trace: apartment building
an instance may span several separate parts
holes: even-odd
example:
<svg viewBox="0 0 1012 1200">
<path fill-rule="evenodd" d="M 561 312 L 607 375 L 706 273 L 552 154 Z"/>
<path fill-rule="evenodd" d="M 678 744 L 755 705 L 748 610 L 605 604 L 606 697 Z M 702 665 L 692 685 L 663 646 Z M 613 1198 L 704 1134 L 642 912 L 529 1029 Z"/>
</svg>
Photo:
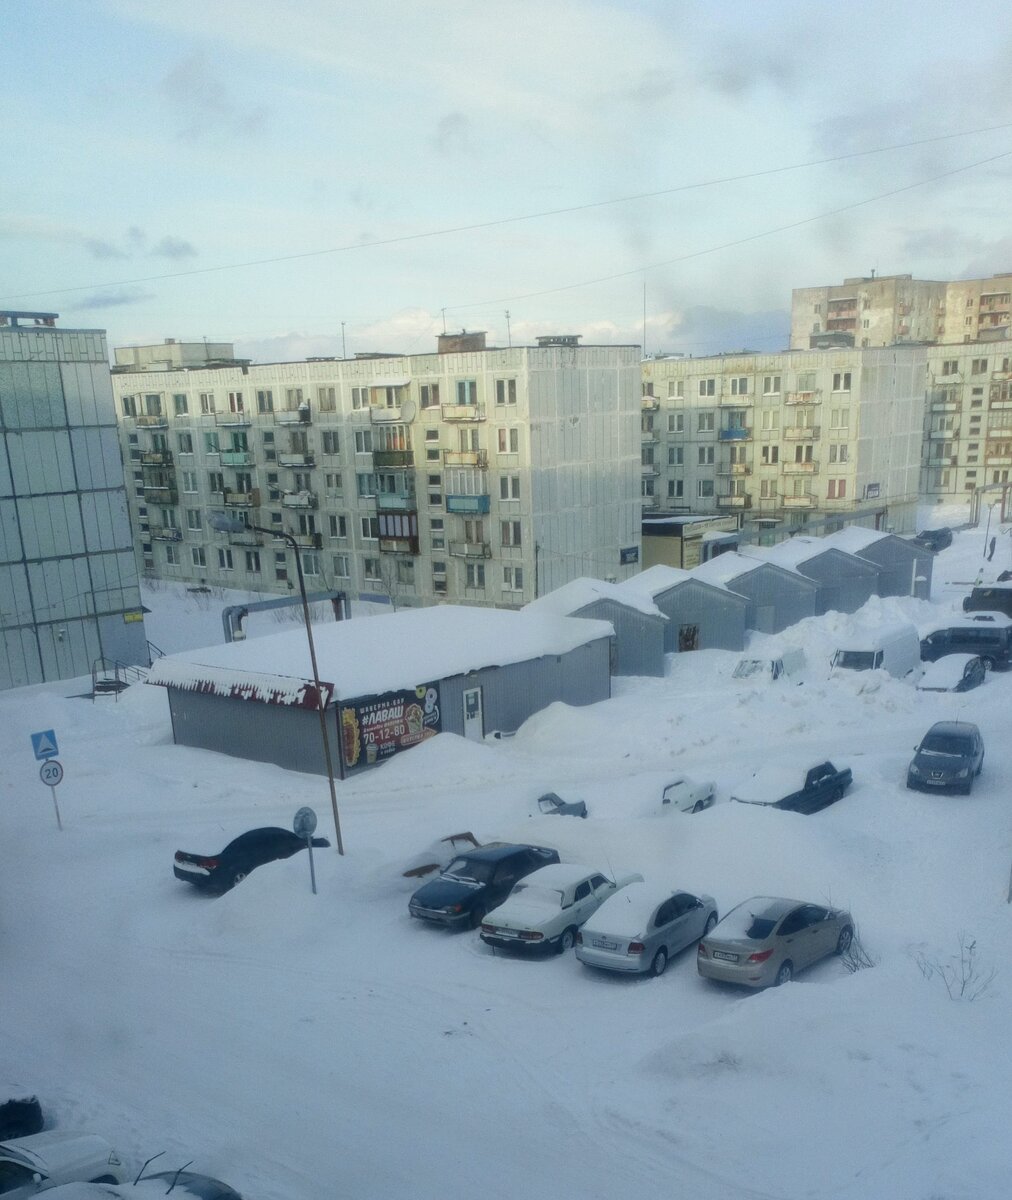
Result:
<svg viewBox="0 0 1012 1200">
<path fill-rule="evenodd" d="M 739 354 L 697 358 L 654 358 L 643 362 L 641 481 L 644 513 L 734 514 L 756 534 L 781 530 L 827 532 L 855 519 L 899 532 L 915 528 L 922 441 L 927 350 L 922 346 L 791 351 L 774 354 Z"/>
<path fill-rule="evenodd" d="M 291 533 L 299 544 L 306 581 L 313 590 L 340 589 L 362 598 L 415 606 L 445 601 L 515 608 L 581 575 L 620 580 L 638 569 L 640 542 L 640 349 L 635 346 L 579 346 L 579 336 L 543 338 L 533 347 L 487 348 L 483 332 L 440 336 L 437 354 L 368 356 L 258 365 L 235 360 L 228 344 L 218 344 L 214 362 L 163 368 L 160 349 L 137 347 L 112 374 L 137 550 L 144 574 L 164 579 L 267 591 L 291 588 L 297 575 L 288 544 L 269 536 L 273 530 Z M 225 535 L 210 529 L 209 513 L 224 510 L 246 523 L 247 532 Z"/>
<path fill-rule="evenodd" d="M 0 312 L 0 689 L 89 675 L 96 663 L 148 664 L 148 653 L 120 454 L 104 331 L 57 327 L 58 313 Z"/>
<path fill-rule="evenodd" d="M 1009 340 L 1012 323 L 1012 274 L 1004 273 L 985 278 L 952 282 L 917 280 L 908 275 L 856 277 L 844 280 L 843 284 L 796 289 L 792 293 L 791 349 L 802 349 L 835 346 L 872 347 L 904 343 L 959 343 Z"/>
</svg>

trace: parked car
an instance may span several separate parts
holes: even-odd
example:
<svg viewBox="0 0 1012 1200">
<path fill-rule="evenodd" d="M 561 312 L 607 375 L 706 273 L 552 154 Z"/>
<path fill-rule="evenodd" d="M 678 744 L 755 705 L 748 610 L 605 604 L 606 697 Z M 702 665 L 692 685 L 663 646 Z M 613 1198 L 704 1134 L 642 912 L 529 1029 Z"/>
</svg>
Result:
<svg viewBox="0 0 1012 1200">
<path fill-rule="evenodd" d="M 962 600 L 962 608 L 964 612 L 985 611 L 999 612 L 1007 616 L 1012 616 L 1012 581 L 1000 581 L 993 584 L 978 586 L 974 587 L 969 595 Z"/>
<path fill-rule="evenodd" d="M 145 1175 L 135 1183 L 112 1184 L 84 1183 L 67 1184 L 54 1189 L 50 1193 L 51 1200 L 153 1200 L 170 1194 L 182 1200 L 242 1200 L 242 1195 L 226 1183 L 207 1175 L 182 1170 L 159 1172 Z"/>
<path fill-rule="evenodd" d="M 921 691 L 963 692 L 973 689 L 986 681 L 988 668 L 982 657 L 976 655 L 955 653 L 947 655 L 929 663 L 917 685 L 917 689 Z"/>
<path fill-rule="evenodd" d="M 742 657 L 732 672 L 732 677 L 738 679 L 749 678 L 775 681 L 785 679 L 802 682 L 801 677 L 806 665 L 805 652 L 799 648 L 790 648 L 763 658 L 751 657 Z"/>
<path fill-rule="evenodd" d="M 0 1103 L 0 1141 L 25 1137 L 39 1132 L 43 1129 L 44 1121 L 41 1106 L 37 1097 L 32 1094 L 13 1097 Z"/>
<path fill-rule="evenodd" d="M 516 884 L 503 904 L 488 913 L 481 925 L 480 940 L 494 947 L 528 950 L 550 947 L 561 953 L 573 947 L 579 929 L 606 899 L 632 882 L 642 880 L 639 874 L 624 874 L 613 881 L 586 866 L 556 863 L 536 870 Z"/>
<path fill-rule="evenodd" d="M 948 548 L 952 543 L 953 537 L 951 529 L 947 527 L 941 527 L 936 529 L 925 530 L 917 534 L 913 540 L 917 545 L 935 552 Z"/>
<path fill-rule="evenodd" d="M 735 907 L 700 941 L 697 952 L 697 968 L 700 976 L 755 988 L 782 985 L 809 966 L 830 954 L 843 955 L 853 940 L 854 922 L 849 912 L 795 900 L 765 897 L 755 897 Z"/>
<path fill-rule="evenodd" d="M 906 787 L 913 789 L 931 789 L 952 788 L 969 795 L 972 791 L 973 779 L 981 773 L 984 756 L 984 744 L 978 727 L 970 722 L 942 721 L 934 724 L 915 748 L 915 756 L 908 769 Z"/>
<path fill-rule="evenodd" d="M 540 813 L 551 815 L 570 815 L 583 818 L 587 818 L 588 812 L 586 803 L 581 799 L 564 800 L 554 792 L 543 794 L 537 801 L 537 807 Z"/>
<path fill-rule="evenodd" d="M 123 1164 L 111 1145 L 98 1135 L 60 1130 L 49 1130 L 18 1139 L 10 1139 L 0 1144 L 0 1194 L 7 1200 L 27 1200 L 41 1191 L 80 1181 L 118 1183 L 124 1180 Z"/>
<path fill-rule="evenodd" d="M 931 662 L 952 654 L 980 655 L 988 669 L 1008 669 L 1012 664 L 1012 620 L 999 613 L 986 613 L 986 621 L 972 617 L 958 618 L 946 625 L 935 628 L 925 634 L 920 643 L 920 654 L 923 661 Z"/>
<path fill-rule="evenodd" d="M 662 806 L 669 806 L 669 811 L 691 812 L 696 813 L 713 805 L 715 801 L 715 781 L 699 782 L 686 775 L 680 775 L 666 786 L 662 793 Z"/>
<path fill-rule="evenodd" d="M 621 972 L 663 974 L 671 957 L 710 931 L 718 921 L 716 901 L 708 895 L 699 896 L 648 882 L 633 882 L 605 901 L 577 933 L 576 957 L 589 966 Z"/>
<path fill-rule="evenodd" d="M 736 788 L 731 798 L 738 802 L 772 807 L 809 814 L 819 811 L 840 799 L 852 783 L 852 772 L 850 768 L 837 769 L 832 762 L 824 761 L 808 767 L 772 764 L 759 768 L 750 778 Z"/>
<path fill-rule="evenodd" d="M 920 666 L 920 643 L 915 626 L 907 621 L 888 627 L 870 629 L 847 635 L 844 641 L 831 658 L 832 673 L 836 674 L 842 671 L 861 671 L 881 669 L 896 678 L 902 679 L 917 672 Z"/>
<path fill-rule="evenodd" d="M 451 929 L 474 928 L 481 924 L 486 912 L 502 903 L 518 881 L 538 869 L 560 861 L 556 850 L 538 846 L 495 842 L 458 854 L 437 878 L 422 885 L 409 900 L 409 912 L 412 917 L 437 923 Z"/>
<path fill-rule="evenodd" d="M 269 862 L 287 858 L 306 848 L 306 840 L 289 830 L 278 827 L 266 827 L 252 830 L 237 837 L 216 855 L 208 856 L 177 850 L 174 857 L 174 876 L 210 893 L 221 894 L 242 881 L 252 870 Z M 325 848 L 331 844 L 325 837 L 313 837 L 312 847 Z"/>
</svg>

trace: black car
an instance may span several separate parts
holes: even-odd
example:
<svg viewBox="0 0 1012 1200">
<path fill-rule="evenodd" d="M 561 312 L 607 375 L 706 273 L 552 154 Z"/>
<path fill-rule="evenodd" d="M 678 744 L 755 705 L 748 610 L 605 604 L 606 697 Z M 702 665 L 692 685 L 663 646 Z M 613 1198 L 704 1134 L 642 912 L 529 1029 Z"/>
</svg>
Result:
<svg viewBox="0 0 1012 1200">
<path fill-rule="evenodd" d="M 927 790 L 954 789 L 970 795 L 974 778 L 981 773 L 984 755 L 984 744 L 979 730 L 975 723 L 944 721 L 933 725 L 915 749 L 916 753 L 908 769 L 906 787 Z"/>
<path fill-rule="evenodd" d="M 40 1103 L 35 1095 L 27 1095 L 0 1102 L 0 1141 L 23 1138 L 41 1132 L 44 1126 L 44 1120 Z"/>
<path fill-rule="evenodd" d="M 732 801 L 809 814 L 816 813 L 842 798 L 853 782 L 852 770 L 848 767 L 837 769 L 832 762 L 824 761 L 807 768 L 790 764 L 775 763 L 759 768 L 749 779 L 738 786 L 732 794 Z"/>
<path fill-rule="evenodd" d="M 923 531 L 915 535 L 914 542 L 924 548 L 937 552 L 950 546 L 953 539 L 952 531 L 947 526 L 936 529 Z"/>
<path fill-rule="evenodd" d="M 543 794 L 538 800 L 537 804 L 539 813 L 553 815 L 570 815 L 585 818 L 589 815 L 586 802 L 580 799 L 566 801 L 554 792 Z"/>
<path fill-rule="evenodd" d="M 242 881 L 254 869 L 268 862 L 288 858 L 307 847 L 306 840 L 289 830 L 278 827 L 265 827 L 248 831 L 232 841 L 217 855 L 208 856 L 177 850 L 174 857 L 174 873 L 176 877 L 214 894 L 221 894 Z M 311 845 L 316 848 L 327 848 L 330 844 L 326 838 L 314 837 Z"/>
<path fill-rule="evenodd" d="M 1012 623 L 1004 623 L 1001 614 L 992 614 L 996 619 L 988 621 L 976 620 L 969 618 L 958 619 L 951 624 L 931 631 L 920 641 L 920 656 L 923 661 L 932 662 L 951 654 L 967 654 L 979 656 L 989 669 L 1008 669 L 1012 664 Z"/>
<path fill-rule="evenodd" d="M 963 612 L 985 611 L 1002 613 L 1012 617 L 1012 581 L 999 579 L 997 583 L 987 585 L 975 586 L 969 595 L 962 600 Z"/>
<path fill-rule="evenodd" d="M 499 906 L 505 899 L 516 882 L 540 867 L 559 862 L 558 852 L 552 849 L 532 845 L 493 843 L 460 854 L 433 880 L 420 887 L 409 900 L 409 912 L 412 917 L 437 923 L 451 929 L 478 928 L 487 912 Z"/>
</svg>

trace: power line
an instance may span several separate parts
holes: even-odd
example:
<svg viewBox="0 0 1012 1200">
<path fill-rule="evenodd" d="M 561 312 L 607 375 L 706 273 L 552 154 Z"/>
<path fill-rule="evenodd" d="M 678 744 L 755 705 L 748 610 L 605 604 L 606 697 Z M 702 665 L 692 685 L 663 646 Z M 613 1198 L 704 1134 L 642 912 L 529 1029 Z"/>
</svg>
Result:
<svg viewBox="0 0 1012 1200">
<path fill-rule="evenodd" d="M 95 289 L 155 282 L 301 260 L 310 258 L 399 244 L 586 211 L 730 183 L 738 182 L 910 148 L 1012 128 L 1012 122 L 920 139 L 740 174 L 720 177 L 616 198 L 426 231 L 290 254 L 133 278 L 69 286 L 6 296 L 3 303 Z"/>
</svg>

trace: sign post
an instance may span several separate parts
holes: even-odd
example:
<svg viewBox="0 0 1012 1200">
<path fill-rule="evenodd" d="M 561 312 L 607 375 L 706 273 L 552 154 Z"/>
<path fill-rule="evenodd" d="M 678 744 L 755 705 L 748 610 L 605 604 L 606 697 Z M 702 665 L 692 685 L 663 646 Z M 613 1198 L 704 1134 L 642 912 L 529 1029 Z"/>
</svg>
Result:
<svg viewBox="0 0 1012 1200">
<path fill-rule="evenodd" d="M 315 875 L 315 868 L 313 856 L 312 836 L 317 826 L 317 819 L 314 809 L 307 807 L 302 807 L 296 813 L 293 822 L 293 830 L 296 835 L 305 839 L 309 856 L 311 878 L 312 894 L 317 894 Z"/>
<path fill-rule="evenodd" d="M 51 789 L 58 828 L 62 832 L 62 822 L 55 791 L 57 785 L 62 781 L 64 774 L 63 766 L 57 761 L 58 745 L 54 729 L 48 729 L 30 735 L 35 758 L 42 763 L 39 774 L 41 781 Z"/>
</svg>

